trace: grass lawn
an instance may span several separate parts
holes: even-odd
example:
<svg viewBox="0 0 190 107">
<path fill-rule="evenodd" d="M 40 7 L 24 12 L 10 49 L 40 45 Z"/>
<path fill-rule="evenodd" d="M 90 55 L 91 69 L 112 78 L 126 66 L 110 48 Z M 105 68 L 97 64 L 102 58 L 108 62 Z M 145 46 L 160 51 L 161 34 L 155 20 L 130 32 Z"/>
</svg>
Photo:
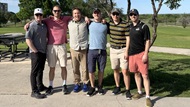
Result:
<svg viewBox="0 0 190 107">
<path fill-rule="evenodd" d="M 189 85 L 190 77 L 190 56 L 177 55 L 158 53 L 150 52 L 150 57 L 149 61 L 150 65 L 149 68 L 149 74 L 151 86 L 151 95 L 156 96 L 168 96 L 173 97 L 171 96 L 180 97 L 190 97 L 190 83 Z M 105 68 L 104 83 L 105 88 L 113 90 L 112 89 L 114 88 L 115 84 L 113 75 L 113 71 L 111 68 L 111 66 L 109 57 L 108 55 L 106 70 Z M 136 93 L 136 86 L 133 73 L 131 73 L 131 89 L 132 93 Z M 121 87 L 124 87 L 121 89 L 125 90 L 123 80 L 123 78 L 121 78 Z"/>
<path fill-rule="evenodd" d="M 190 56 L 174 55 L 170 54 L 156 53 L 150 52 L 150 61 L 149 72 L 151 84 L 151 95 L 158 96 L 175 96 L 186 97 L 190 97 L 190 83 L 189 85 L 190 77 Z M 154 44 L 154 46 L 155 46 L 175 47 L 180 48 L 190 48 L 190 33 L 189 35 L 190 28 L 186 28 L 169 26 L 159 26 L 158 29 L 158 36 Z M 113 74 L 113 69 L 112 71 L 109 56 L 109 50 L 108 48 L 108 52 L 107 65 L 105 70 L 104 79 L 104 87 L 108 89 L 113 89 L 115 85 Z M 17 26 L 19 27 L 14 27 L 0 28 L 0 34 L 18 32 L 22 33 L 26 32 L 24 31 L 22 26 Z M 129 74 L 131 75 L 131 85 L 132 93 L 136 93 L 136 85 L 134 79 L 133 74 Z M 21 48 L 25 48 L 27 47 L 25 43 L 20 43 L 18 47 Z M 121 87 L 124 87 L 124 83 L 122 82 L 121 83 Z M 4 46 L 0 46 L 0 49 L 6 47 Z M 122 78 L 121 78 L 121 82 L 124 79 Z"/>
<path fill-rule="evenodd" d="M 185 28 L 173 26 L 161 26 L 163 25 L 159 26 L 157 32 L 158 30 L 157 38 L 154 44 L 154 46 L 170 47 L 179 48 L 189 48 L 190 50 L 190 35 L 189 30 L 190 32 L 190 27 Z"/>
</svg>

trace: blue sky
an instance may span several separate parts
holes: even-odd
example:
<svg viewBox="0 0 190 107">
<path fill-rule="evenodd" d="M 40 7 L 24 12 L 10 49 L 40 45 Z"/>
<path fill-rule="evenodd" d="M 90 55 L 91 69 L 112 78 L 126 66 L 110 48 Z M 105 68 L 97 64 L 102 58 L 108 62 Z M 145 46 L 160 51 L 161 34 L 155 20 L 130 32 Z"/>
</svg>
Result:
<svg viewBox="0 0 190 107">
<path fill-rule="evenodd" d="M 151 14 L 153 13 L 152 8 L 152 6 L 150 0 L 131 0 L 131 8 L 135 8 L 138 9 L 139 13 L 142 14 Z M 190 4 L 189 0 L 182 0 L 181 2 L 181 6 L 176 10 L 170 10 L 167 6 L 163 4 L 163 5 L 160 11 L 159 10 L 159 14 L 177 13 L 190 13 L 190 9 L 188 8 L 190 5 Z M 8 3 L 8 11 L 11 11 L 17 13 L 19 10 L 18 3 L 19 5 L 19 0 L 0 0 L 0 2 L 7 3 Z M 117 7 L 122 8 L 123 8 L 124 13 L 126 13 L 127 5 L 127 0 L 112 0 L 117 3 Z"/>
</svg>

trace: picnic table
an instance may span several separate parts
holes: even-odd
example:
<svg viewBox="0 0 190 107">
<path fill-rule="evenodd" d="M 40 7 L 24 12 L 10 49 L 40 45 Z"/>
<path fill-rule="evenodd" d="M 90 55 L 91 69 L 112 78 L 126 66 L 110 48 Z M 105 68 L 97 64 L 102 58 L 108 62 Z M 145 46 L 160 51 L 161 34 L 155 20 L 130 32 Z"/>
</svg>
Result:
<svg viewBox="0 0 190 107">
<path fill-rule="evenodd" d="M 28 51 L 28 49 L 20 50 L 18 50 L 18 47 L 17 47 L 19 43 L 21 43 L 25 42 L 25 35 L 21 33 L 8 33 L 10 34 L 6 34 L 0 35 L 0 45 L 4 45 L 4 46 L 8 47 L 8 50 L 0 49 L 0 61 L 1 63 L 1 59 L 4 58 L 10 57 L 10 60 L 14 62 L 14 60 L 17 56 L 22 54 L 25 53 L 25 55 Z"/>
</svg>

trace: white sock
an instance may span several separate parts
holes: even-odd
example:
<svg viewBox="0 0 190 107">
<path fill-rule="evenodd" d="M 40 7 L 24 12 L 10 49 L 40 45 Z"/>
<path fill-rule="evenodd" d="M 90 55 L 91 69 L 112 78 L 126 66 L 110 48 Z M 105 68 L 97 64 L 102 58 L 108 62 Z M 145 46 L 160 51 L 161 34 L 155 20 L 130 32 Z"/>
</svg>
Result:
<svg viewBox="0 0 190 107">
<path fill-rule="evenodd" d="M 66 80 L 63 80 L 63 85 L 66 85 Z"/>
<path fill-rule="evenodd" d="M 139 94 L 142 94 L 142 91 L 138 91 Z"/>
<path fill-rule="evenodd" d="M 53 81 L 49 81 L 49 85 L 53 87 Z"/>
<path fill-rule="evenodd" d="M 150 96 L 146 96 L 146 98 L 150 98 Z"/>
</svg>

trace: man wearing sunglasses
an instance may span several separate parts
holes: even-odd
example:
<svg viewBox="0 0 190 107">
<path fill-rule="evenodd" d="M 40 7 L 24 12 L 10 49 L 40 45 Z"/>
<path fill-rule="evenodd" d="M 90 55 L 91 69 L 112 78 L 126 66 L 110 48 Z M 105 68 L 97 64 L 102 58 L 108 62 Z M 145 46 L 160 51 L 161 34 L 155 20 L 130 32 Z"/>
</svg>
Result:
<svg viewBox="0 0 190 107">
<path fill-rule="evenodd" d="M 120 15 L 120 11 L 117 9 L 113 9 L 111 12 L 111 20 L 109 24 L 110 28 L 110 54 L 111 66 L 114 71 L 114 77 L 116 86 L 113 91 L 112 93 L 115 95 L 119 94 L 121 92 L 120 83 L 120 67 L 122 72 L 126 91 L 126 97 L 128 100 L 131 99 L 130 86 L 130 77 L 128 69 L 128 63 L 126 59 L 125 58 L 125 51 L 127 47 L 128 49 L 128 44 L 126 44 L 126 40 L 129 40 L 129 27 L 128 23 L 122 20 Z"/>
<path fill-rule="evenodd" d="M 34 98 L 41 99 L 46 97 L 46 95 L 45 94 L 41 94 L 40 91 L 44 89 L 45 85 L 44 87 L 42 80 L 43 76 L 43 72 L 46 58 L 46 54 L 47 38 L 47 29 L 46 25 L 42 23 L 43 16 L 43 12 L 41 8 L 36 8 L 34 11 L 34 15 L 35 21 L 34 21 L 31 23 L 29 28 L 25 36 L 27 45 L 29 46 L 31 57 L 31 72 L 30 79 L 32 90 L 31 98 L 32 97 L 36 97 Z"/>
<path fill-rule="evenodd" d="M 132 9 L 131 11 L 130 9 L 130 18 L 132 22 L 132 23 L 130 26 L 130 41 L 128 41 L 129 47 L 130 48 L 126 50 L 126 56 L 129 56 L 129 68 L 130 72 L 136 73 L 134 74 L 138 92 L 136 93 L 138 94 L 133 95 L 133 99 L 138 99 L 142 97 L 143 96 L 142 87 L 142 81 L 141 76 L 142 74 L 143 82 L 144 86 L 146 95 L 146 107 L 152 107 L 152 104 L 150 98 L 150 82 L 148 74 L 148 55 L 150 44 L 150 34 L 149 27 L 145 24 L 139 20 L 139 13 L 136 9 Z"/>
<path fill-rule="evenodd" d="M 47 26 L 48 28 L 48 39 L 47 52 L 47 56 L 48 66 L 50 67 L 49 76 L 49 86 L 47 91 L 46 92 L 47 95 L 49 95 L 53 94 L 53 82 L 55 75 L 55 67 L 58 60 L 61 68 L 61 75 L 63 82 L 62 86 L 63 84 L 62 90 L 64 94 L 68 94 L 69 92 L 66 84 L 67 76 L 67 68 L 66 70 L 67 62 L 67 50 L 66 46 L 67 40 L 67 28 L 69 21 L 73 18 L 70 16 L 61 16 L 61 9 L 59 5 L 55 5 L 57 6 L 54 6 L 52 11 L 53 15 L 53 17 L 50 17 L 43 20 Z"/>
</svg>

